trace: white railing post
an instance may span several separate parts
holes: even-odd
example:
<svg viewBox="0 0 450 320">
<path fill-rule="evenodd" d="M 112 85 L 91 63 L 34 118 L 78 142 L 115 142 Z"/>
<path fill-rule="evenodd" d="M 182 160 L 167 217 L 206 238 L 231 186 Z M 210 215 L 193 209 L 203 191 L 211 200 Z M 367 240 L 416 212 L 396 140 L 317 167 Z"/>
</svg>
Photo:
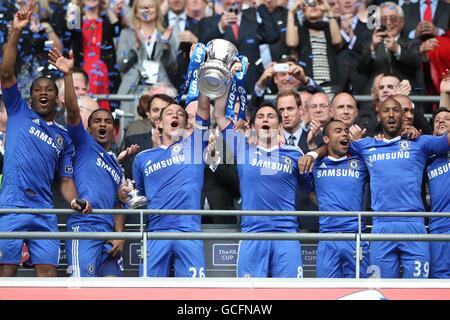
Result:
<svg viewBox="0 0 450 320">
<path fill-rule="evenodd" d="M 355 249 L 356 253 L 355 257 L 356 261 L 355 268 L 355 278 L 358 279 L 360 278 L 360 264 L 362 255 L 361 254 L 361 232 L 362 228 L 361 224 L 362 222 L 361 215 L 362 214 L 358 213 L 358 232 L 356 235 L 356 242 Z"/>
</svg>

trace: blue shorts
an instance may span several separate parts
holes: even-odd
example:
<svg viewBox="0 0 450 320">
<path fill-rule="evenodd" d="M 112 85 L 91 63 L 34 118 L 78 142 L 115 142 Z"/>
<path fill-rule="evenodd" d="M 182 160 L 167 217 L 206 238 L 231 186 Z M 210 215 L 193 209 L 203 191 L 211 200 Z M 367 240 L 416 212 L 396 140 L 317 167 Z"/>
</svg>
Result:
<svg viewBox="0 0 450 320">
<path fill-rule="evenodd" d="M 14 239 L 0 239 L 0 264 L 4 264 L 19 265 L 22 255 L 22 246 L 25 241 L 29 252 L 29 258 L 25 264 L 32 266 L 39 264 L 58 266 L 60 253 L 60 240 L 30 239 L 28 240 Z M 28 231 L 35 231 L 58 232 L 57 219 L 56 215 L 44 214 L 26 214 L 22 213 L 18 214 L 13 213 L 11 214 L 0 215 L 0 232 Z"/>
<path fill-rule="evenodd" d="M 260 277 L 293 278 L 303 278 L 302 255 L 300 241 L 268 240 L 244 240 L 239 242 L 239 247 L 237 267 L 237 277 Z"/>
<path fill-rule="evenodd" d="M 356 245 L 355 241 L 320 241 L 317 249 L 316 272 L 317 277 L 322 278 L 355 278 L 356 266 Z M 361 247 L 362 251 L 360 263 L 360 278 L 367 278 L 367 269 L 369 265 L 369 242 L 361 242 Z"/>
<path fill-rule="evenodd" d="M 206 264 L 204 254 L 204 246 L 203 241 L 199 240 L 147 240 L 147 277 L 169 277 L 170 269 L 173 265 L 175 277 L 181 277 L 204 278 L 206 274 Z M 143 265 L 141 260 L 139 271 L 140 271 L 140 276 L 143 276 Z M 157 232 L 180 232 L 176 230 L 165 230 Z"/>
<path fill-rule="evenodd" d="M 430 278 L 435 278 L 450 279 L 450 242 L 430 242 Z M 438 230 L 440 231 L 431 232 L 434 234 L 450 234 L 450 230 Z"/>
<path fill-rule="evenodd" d="M 400 241 L 396 242 L 388 241 L 371 241 L 370 252 L 371 264 L 370 268 L 382 278 L 399 278 L 400 274 L 400 265 L 403 265 L 403 278 L 428 278 L 429 274 L 430 248 L 428 242 L 422 242 Z M 372 233 L 377 234 L 425 234 L 427 233 L 423 222 L 402 222 L 394 221 L 392 222 L 379 222 L 373 225 Z"/>
<path fill-rule="evenodd" d="M 68 268 L 68 273 L 72 275 L 72 277 L 99 277 L 112 276 L 119 277 L 123 276 L 123 261 L 122 256 L 112 258 L 107 252 L 112 249 L 112 244 L 107 243 L 103 240 L 66 240 L 66 253 L 69 267 Z M 112 231 L 89 225 L 83 225 L 79 226 L 72 226 L 68 227 L 68 231 L 77 232 L 103 232 Z"/>
</svg>

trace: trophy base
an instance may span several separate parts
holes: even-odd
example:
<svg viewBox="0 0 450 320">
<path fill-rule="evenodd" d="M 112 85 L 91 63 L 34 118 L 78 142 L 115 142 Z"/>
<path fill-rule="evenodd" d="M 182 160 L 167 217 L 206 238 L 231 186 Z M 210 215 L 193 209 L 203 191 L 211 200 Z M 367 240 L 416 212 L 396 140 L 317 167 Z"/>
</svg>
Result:
<svg viewBox="0 0 450 320">
<path fill-rule="evenodd" d="M 148 201 L 148 199 L 144 196 L 137 196 L 130 199 L 130 201 L 128 203 L 128 207 L 132 209 L 136 209 L 147 205 Z"/>
</svg>

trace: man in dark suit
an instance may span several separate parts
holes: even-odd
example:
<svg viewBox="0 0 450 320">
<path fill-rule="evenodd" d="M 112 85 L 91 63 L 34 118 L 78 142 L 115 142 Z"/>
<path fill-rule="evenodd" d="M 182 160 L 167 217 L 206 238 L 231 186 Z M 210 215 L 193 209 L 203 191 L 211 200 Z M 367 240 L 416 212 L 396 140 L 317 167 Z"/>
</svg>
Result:
<svg viewBox="0 0 450 320">
<path fill-rule="evenodd" d="M 419 42 L 414 40 L 408 40 L 403 32 L 404 21 L 402 8 L 397 5 L 388 2 L 382 4 L 379 9 L 381 26 L 386 26 L 385 31 L 381 29 L 375 29 L 372 34 L 372 40 L 366 43 L 362 50 L 357 70 L 361 73 L 369 74 L 369 80 L 363 93 L 370 94 L 371 85 L 375 76 L 381 73 L 396 73 L 403 79 L 408 79 L 413 87 L 417 86 L 418 82 L 417 75 L 420 69 L 421 63 L 419 52 Z"/>
<path fill-rule="evenodd" d="M 245 55 L 249 61 L 249 67 L 246 76 L 246 85 L 248 90 L 251 90 L 264 69 L 260 58 L 259 45 L 266 43 L 273 43 L 278 40 L 278 35 L 271 15 L 264 3 L 256 8 L 251 8 L 241 11 L 243 0 L 223 0 L 222 2 L 225 12 L 224 14 L 205 18 L 201 20 L 199 31 L 200 42 L 205 44 L 211 40 L 219 38 L 224 39 L 234 44 L 241 55 Z"/>
<path fill-rule="evenodd" d="M 341 91 L 345 85 L 351 83 L 353 91 L 352 93 L 359 94 L 363 94 L 364 86 L 368 79 L 366 74 L 359 73 L 356 69 L 358 63 L 359 55 L 365 43 L 371 40 L 371 32 L 368 28 L 366 23 L 361 21 L 357 15 L 357 0 L 337 0 L 341 13 L 338 21 L 340 28 L 340 33 L 345 44 L 337 54 L 337 59 L 341 62 L 337 65 L 339 78 L 339 82 L 341 85 Z"/>
<path fill-rule="evenodd" d="M 236 205 L 241 196 L 240 194 L 239 179 L 233 153 L 228 151 L 224 142 L 222 135 L 215 135 L 215 142 L 211 144 L 211 137 L 208 147 L 205 170 L 204 183 L 202 194 L 202 209 L 221 210 L 236 210 L 241 209 Z M 201 223 L 222 224 L 236 224 L 238 221 L 236 216 L 204 216 Z M 214 149 L 214 156 L 211 154 Z"/>
<path fill-rule="evenodd" d="M 282 116 L 283 134 L 286 142 L 285 143 L 292 146 L 298 146 L 303 152 L 305 155 L 309 150 L 307 141 L 310 131 L 302 121 L 302 111 L 303 107 L 301 101 L 300 95 L 293 91 L 286 91 L 277 95 L 276 106 Z M 318 209 L 316 205 L 298 188 L 296 190 L 296 210 L 303 211 L 317 211 Z M 299 217 L 300 226 L 303 230 L 314 231 L 318 231 L 318 217 Z M 316 144 L 320 146 L 321 140 L 321 136 L 316 139 Z"/>
<path fill-rule="evenodd" d="M 409 39 L 420 38 L 425 41 L 428 38 L 438 36 L 444 34 L 447 29 L 448 23 L 450 19 L 450 4 L 442 0 L 418 0 L 420 1 L 403 6 L 405 24 L 404 31 L 408 36 Z"/>
<path fill-rule="evenodd" d="M 169 75 L 170 80 L 177 90 L 180 91 L 180 89 L 184 83 L 189 63 L 189 54 L 192 43 L 198 42 L 198 35 L 199 21 L 187 15 L 186 8 L 186 0 L 168 0 L 169 9 L 168 13 L 164 16 L 163 25 L 165 28 L 172 27 L 172 36 L 177 38 L 177 44 L 176 48 L 172 48 L 177 59 L 177 73 Z"/>
</svg>

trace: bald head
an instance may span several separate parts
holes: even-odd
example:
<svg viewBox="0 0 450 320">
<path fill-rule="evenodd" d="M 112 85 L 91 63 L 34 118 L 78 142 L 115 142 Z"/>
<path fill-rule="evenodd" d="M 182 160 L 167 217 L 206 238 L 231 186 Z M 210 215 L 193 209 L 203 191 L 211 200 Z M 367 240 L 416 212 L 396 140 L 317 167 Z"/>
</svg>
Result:
<svg viewBox="0 0 450 320">
<path fill-rule="evenodd" d="M 355 121 L 358 114 L 357 105 L 355 98 L 350 94 L 343 92 L 338 94 L 332 99 L 331 106 L 331 115 L 333 119 L 339 120 L 343 122 L 347 127 L 349 127 L 354 124 Z"/>
<path fill-rule="evenodd" d="M 88 128 L 88 120 L 93 111 L 94 111 L 100 108 L 98 104 L 95 100 L 88 96 L 78 96 L 77 99 L 78 104 L 80 109 L 80 113 L 82 120 L 84 128 Z"/>
</svg>

